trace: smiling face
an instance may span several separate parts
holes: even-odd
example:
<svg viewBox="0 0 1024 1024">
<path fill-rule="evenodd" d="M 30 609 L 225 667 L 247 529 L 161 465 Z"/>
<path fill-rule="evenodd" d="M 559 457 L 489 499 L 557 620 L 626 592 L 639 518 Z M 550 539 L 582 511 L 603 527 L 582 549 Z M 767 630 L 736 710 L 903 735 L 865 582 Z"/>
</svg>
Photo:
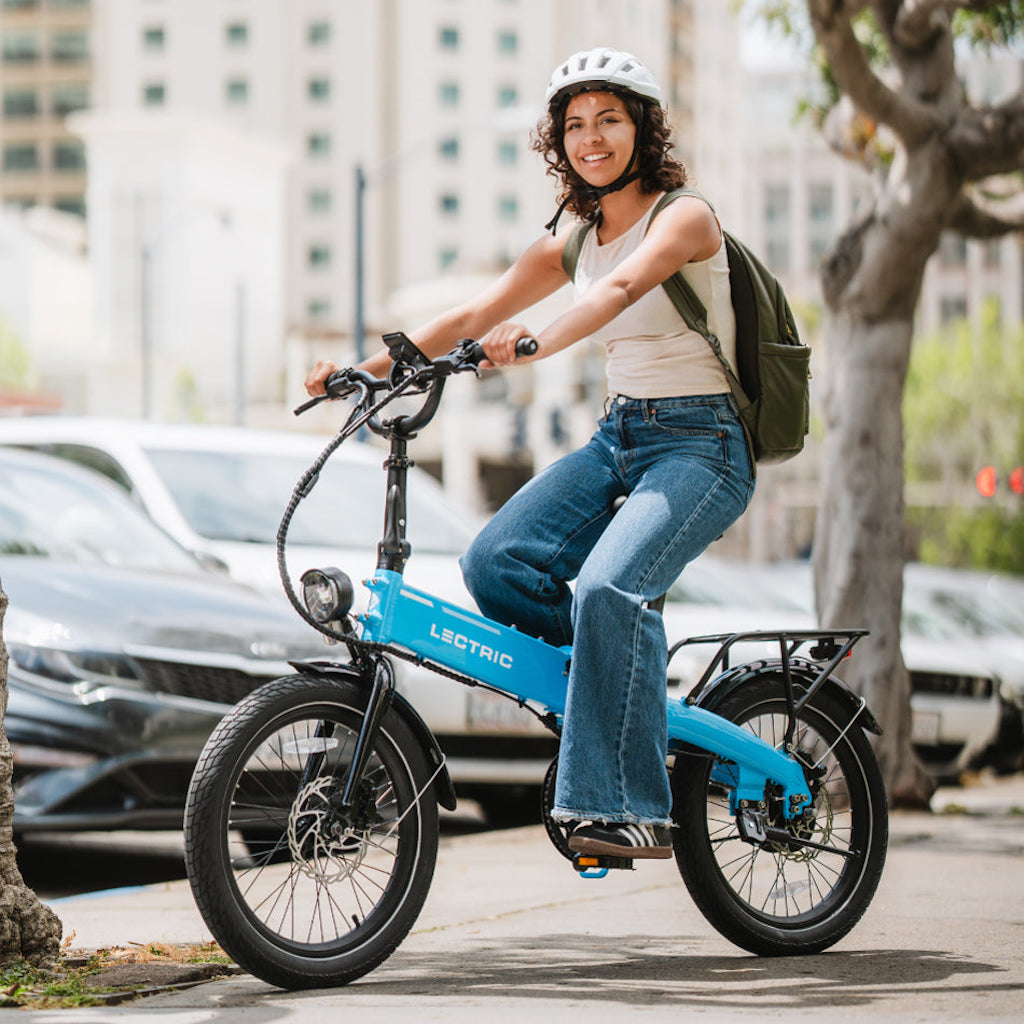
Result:
<svg viewBox="0 0 1024 1024">
<path fill-rule="evenodd" d="M 627 170 L 632 159 L 636 128 L 622 99 L 609 92 L 585 92 L 573 97 L 566 108 L 563 142 L 566 155 L 573 169 L 589 184 L 596 187 L 612 183 Z"/>
</svg>

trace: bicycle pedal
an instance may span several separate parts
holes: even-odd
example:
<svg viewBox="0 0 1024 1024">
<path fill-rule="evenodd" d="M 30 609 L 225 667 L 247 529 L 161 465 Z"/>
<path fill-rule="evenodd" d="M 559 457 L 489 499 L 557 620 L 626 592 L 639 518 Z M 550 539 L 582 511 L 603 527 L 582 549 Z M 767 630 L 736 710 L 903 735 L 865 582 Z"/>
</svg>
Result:
<svg viewBox="0 0 1024 1024">
<path fill-rule="evenodd" d="M 633 870 L 633 859 L 608 856 L 599 856 L 577 853 L 572 858 L 573 867 L 582 878 L 594 879 L 606 877 L 608 870 Z"/>
</svg>

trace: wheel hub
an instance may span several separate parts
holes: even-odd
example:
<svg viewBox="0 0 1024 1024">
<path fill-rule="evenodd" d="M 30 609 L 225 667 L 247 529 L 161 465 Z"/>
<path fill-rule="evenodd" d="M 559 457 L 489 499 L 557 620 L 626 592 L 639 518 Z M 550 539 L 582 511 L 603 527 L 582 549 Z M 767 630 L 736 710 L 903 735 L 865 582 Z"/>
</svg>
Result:
<svg viewBox="0 0 1024 1024">
<path fill-rule="evenodd" d="M 293 862 L 302 873 L 322 883 L 331 883 L 345 879 L 353 874 L 363 862 L 368 845 L 370 828 L 358 826 L 341 818 L 332 808 L 332 797 L 337 796 L 337 781 L 330 777 L 319 777 L 303 787 L 293 803 L 288 821 L 287 836 Z"/>
</svg>

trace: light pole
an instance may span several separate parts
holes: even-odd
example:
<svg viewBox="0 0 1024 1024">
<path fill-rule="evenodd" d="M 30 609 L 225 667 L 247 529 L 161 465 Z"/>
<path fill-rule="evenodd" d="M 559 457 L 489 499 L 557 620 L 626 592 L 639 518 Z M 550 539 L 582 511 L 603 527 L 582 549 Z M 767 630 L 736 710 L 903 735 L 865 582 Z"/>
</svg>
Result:
<svg viewBox="0 0 1024 1024">
<path fill-rule="evenodd" d="M 140 290 L 141 391 L 141 413 L 144 420 L 151 419 L 153 408 L 153 393 L 152 370 L 155 350 L 152 321 L 152 267 L 156 252 L 172 232 L 200 213 L 213 213 L 218 223 L 226 230 L 231 228 L 232 222 L 229 212 L 196 207 L 190 210 L 186 209 L 167 219 L 155 234 L 141 245 Z M 240 334 L 236 344 L 241 345 L 242 339 Z"/>
<path fill-rule="evenodd" d="M 362 362 L 365 354 L 365 285 L 364 281 L 365 267 L 365 195 L 367 180 L 365 172 L 361 164 L 355 166 L 355 262 L 354 283 L 355 287 L 353 333 L 357 364 Z"/>
</svg>

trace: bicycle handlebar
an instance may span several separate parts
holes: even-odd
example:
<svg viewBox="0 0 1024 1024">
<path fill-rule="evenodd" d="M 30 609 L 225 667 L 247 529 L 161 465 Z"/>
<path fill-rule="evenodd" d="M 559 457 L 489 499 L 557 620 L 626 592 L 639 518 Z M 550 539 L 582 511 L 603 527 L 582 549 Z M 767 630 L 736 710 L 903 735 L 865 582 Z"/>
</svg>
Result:
<svg viewBox="0 0 1024 1024">
<path fill-rule="evenodd" d="M 389 391 L 365 421 L 374 432 L 384 433 L 383 425 L 374 417 L 376 412 L 396 396 L 407 391 L 425 390 L 428 396 L 420 410 L 412 415 L 399 417 L 395 422 L 403 434 L 410 434 L 430 421 L 436 412 L 445 380 L 452 374 L 469 370 L 477 371 L 480 363 L 487 359 L 482 344 L 472 339 L 463 339 L 449 352 L 431 362 L 402 333 L 386 336 L 393 361 L 388 378 L 376 378 L 364 370 L 348 368 L 331 373 L 325 381 L 325 394 L 312 398 L 295 409 L 294 414 L 298 416 L 324 401 L 343 398 L 361 391 L 360 405 L 371 402 L 378 391 Z M 515 347 L 516 357 L 536 354 L 538 342 L 530 336 L 517 340 Z"/>
</svg>

